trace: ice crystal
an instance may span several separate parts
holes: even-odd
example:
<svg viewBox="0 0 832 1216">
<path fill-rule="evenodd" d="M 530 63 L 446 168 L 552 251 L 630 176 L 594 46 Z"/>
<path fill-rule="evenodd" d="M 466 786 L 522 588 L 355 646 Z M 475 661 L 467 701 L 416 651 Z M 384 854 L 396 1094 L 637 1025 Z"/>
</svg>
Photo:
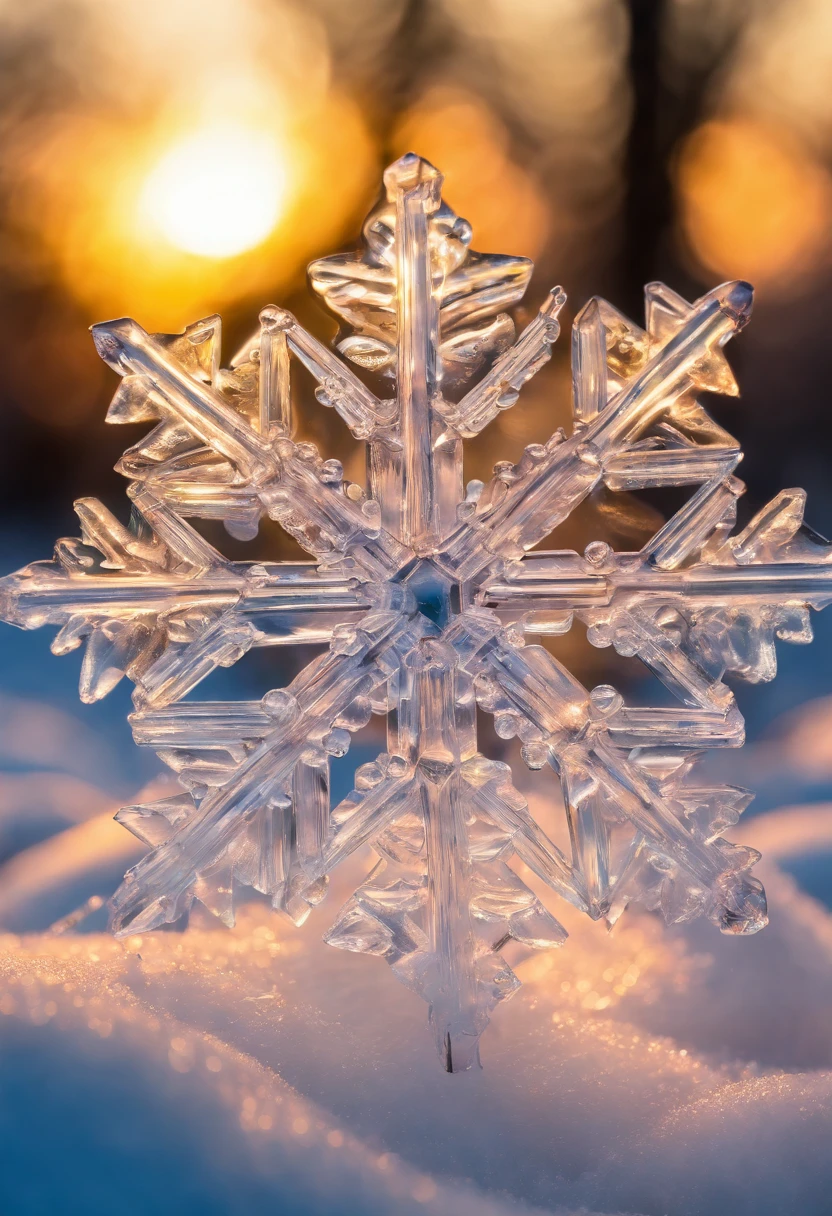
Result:
<svg viewBox="0 0 832 1216">
<path fill-rule="evenodd" d="M 112 924 L 118 934 L 143 932 L 180 918 L 195 898 L 230 925 L 236 885 L 255 887 L 298 924 L 323 897 L 331 870 L 367 843 L 381 858 L 325 935 L 334 947 L 381 956 L 426 1001 L 441 1060 L 450 1071 L 471 1066 L 491 1009 L 519 985 L 499 951 L 511 939 L 533 949 L 559 945 L 566 932 L 516 872 L 523 867 L 587 915 L 612 922 L 635 900 L 679 923 L 703 914 L 726 933 L 754 933 L 766 924 L 765 892 L 750 871 L 760 854 L 721 838 L 750 800 L 746 790 L 699 785 L 691 770 L 701 749 L 741 745 L 744 724 L 724 675 L 767 681 L 775 674 L 774 640 L 809 641 L 808 611 L 832 599 L 832 557 L 826 543 L 802 524 L 804 493 L 784 490 L 735 536 L 738 446 L 698 402 L 698 391 L 738 392 L 721 347 L 748 321 L 753 291 L 743 281 L 722 285 L 690 304 L 661 283 L 647 286 L 644 330 L 599 298 L 588 302 L 573 328 L 574 427 L 497 466 L 491 482 L 462 484 L 462 443 L 515 403 L 524 384 L 549 358 L 565 296 L 557 287 L 518 339 L 507 311 L 525 292 L 532 268 L 528 259 L 473 253 L 470 226 L 440 199 L 441 174 L 411 154 L 385 171 L 385 196 L 366 221 L 360 251 L 324 258 L 310 266 L 311 286 L 346 326 L 333 354 L 280 307 L 264 308 L 257 332 L 225 370 L 219 363 L 220 319 L 212 316 L 173 336 L 150 335 L 129 318 L 92 327 L 98 352 L 123 378 L 107 420 L 158 425 L 119 462 L 133 506 L 128 527 L 92 498 L 76 503 L 82 538 L 59 540 L 53 561 L 36 563 L 3 580 L 3 616 L 18 626 L 60 625 L 52 650 L 61 655 L 85 642 L 80 697 L 94 702 L 126 675 L 135 683 L 133 734 L 180 774 L 181 795 L 120 810 L 117 819 L 151 847 L 112 898 Z M 699 488 L 639 552 L 616 552 L 599 539 L 579 553 L 535 548 L 601 483 L 613 492 L 679 484 Z M 678 699 L 679 707 L 632 707 L 609 685 L 587 691 L 550 652 L 524 636 L 564 633 L 578 617 L 593 643 L 640 659 Z M 289 685 L 252 702 L 185 700 L 203 678 L 256 646 L 330 643 Z M 476 705 L 493 715 L 499 737 L 518 737 L 530 768 L 552 767 L 562 785 L 572 851 L 566 856 L 535 821 L 507 766 L 477 752 Z M 344 481 L 340 463 L 293 439 L 290 381 L 293 358 L 313 373 L 320 403 L 334 408 L 367 448 L 367 488 Z M 310 563 L 229 562 L 186 520 L 221 519 L 234 537 L 253 538 L 263 514 L 279 522 L 312 556 Z M 331 810 L 328 766 L 375 711 L 388 717 L 387 752 L 357 770 L 354 792 Z M 395 396 L 382 400 L 348 364 L 388 377 Z"/>
</svg>

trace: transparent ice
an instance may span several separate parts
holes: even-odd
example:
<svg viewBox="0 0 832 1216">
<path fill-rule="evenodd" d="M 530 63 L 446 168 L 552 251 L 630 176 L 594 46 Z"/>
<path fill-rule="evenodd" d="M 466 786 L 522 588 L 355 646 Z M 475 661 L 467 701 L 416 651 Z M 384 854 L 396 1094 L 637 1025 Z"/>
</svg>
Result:
<svg viewBox="0 0 832 1216">
<path fill-rule="evenodd" d="M 344 324 L 335 355 L 279 307 L 264 308 L 258 330 L 226 369 L 220 366 L 220 319 L 214 315 L 173 336 L 149 334 L 129 318 L 93 326 L 96 349 L 122 379 L 107 420 L 156 425 L 116 466 L 130 481 L 131 516 L 126 527 L 94 498 L 76 502 L 82 538 L 59 540 L 53 561 L 35 563 L 1 581 L 2 616 L 23 629 L 57 624 L 56 655 L 86 644 L 79 692 L 87 703 L 105 696 L 125 674 L 135 683 L 133 734 L 179 774 L 181 795 L 120 810 L 117 819 L 150 847 L 112 898 L 112 925 L 118 935 L 144 932 L 180 918 L 195 898 L 231 925 L 236 886 L 254 887 L 297 924 L 323 899 L 331 870 L 368 843 L 381 858 L 325 934 L 331 946 L 385 957 L 400 980 L 426 999 L 440 1056 L 448 1071 L 471 1067 L 492 1008 L 519 986 L 500 951 L 510 939 L 532 949 L 560 945 L 567 933 L 516 872 L 523 867 L 588 916 L 613 923 L 631 901 L 660 910 L 669 923 L 705 916 L 726 933 L 752 934 L 766 925 L 766 895 L 751 871 L 760 854 L 722 838 L 751 799 L 742 788 L 701 785 L 693 765 L 704 748 L 741 746 L 744 724 L 724 675 L 767 681 L 775 675 L 775 640 L 810 641 L 809 611 L 832 600 L 832 549 L 803 523 L 804 492 L 782 491 L 735 536 L 739 447 L 698 402 L 697 392 L 738 393 L 721 348 L 749 319 L 753 293 L 746 282 L 729 282 L 690 304 L 660 282 L 647 285 L 644 330 L 601 299 L 590 300 L 575 319 L 572 338 L 574 426 L 496 466 L 491 482 L 462 484 L 462 444 L 517 401 L 521 388 L 549 358 L 565 296 L 556 287 L 518 339 L 507 311 L 525 292 L 533 265 L 524 258 L 473 253 L 470 226 L 441 200 L 442 176 L 424 160 L 408 154 L 385 171 L 385 196 L 365 222 L 361 249 L 312 263 L 311 286 Z M 697 488 L 639 552 L 616 552 L 598 539 L 582 553 L 535 548 L 601 483 L 613 491 L 680 485 Z M 565 633 L 577 616 L 594 645 L 639 658 L 679 701 L 678 707 L 632 707 L 609 685 L 586 690 L 549 651 L 524 637 Z M 257 646 L 329 643 L 289 685 L 252 702 L 185 700 L 202 679 Z M 527 766 L 554 769 L 562 786 L 572 850 L 567 857 L 535 821 L 507 766 L 477 751 L 476 706 L 492 714 L 500 738 L 519 737 Z M 341 464 L 292 439 L 292 360 L 312 372 L 321 404 L 334 408 L 367 450 L 367 488 L 345 481 Z M 234 537 L 252 538 L 263 515 L 279 522 L 311 556 L 310 562 L 228 562 L 187 520 L 220 519 Z M 387 751 L 356 771 L 354 792 L 331 809 L 328 768 L 375 712 L 387 717 Z M 386 376 L 393 396 L 381 400 L 348 364 Z"/>
</svg>

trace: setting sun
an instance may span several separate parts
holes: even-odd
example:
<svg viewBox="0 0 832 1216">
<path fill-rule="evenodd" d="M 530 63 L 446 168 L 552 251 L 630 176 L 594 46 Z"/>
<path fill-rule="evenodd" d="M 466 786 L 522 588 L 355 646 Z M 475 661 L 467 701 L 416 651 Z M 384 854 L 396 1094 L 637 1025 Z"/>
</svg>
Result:
<svg viewBox="0 0 832 1216">
<path fill-rule="evenodd" d="M 169 147 L 151 170 L 141 194 L 141 206 L 145 216 L 170 244 L 185 252 L 211 258 L 230 258 L 259 244 L 270 234 L 280 217 L 286 191 L 286 170 L 280 147 L 272 135 L 233 125 L 202 129 Z"/>
</svg>

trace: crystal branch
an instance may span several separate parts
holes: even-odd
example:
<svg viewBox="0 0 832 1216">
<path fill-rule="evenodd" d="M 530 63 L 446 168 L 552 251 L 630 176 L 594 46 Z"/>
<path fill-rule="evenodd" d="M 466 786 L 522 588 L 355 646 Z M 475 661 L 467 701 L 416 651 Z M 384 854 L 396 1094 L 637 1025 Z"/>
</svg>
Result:
<svg viewBox="0 0 832 1216">
<path fill-rule="evenodd" d="M 571 513 L 603 477 L 602 461 L 608 451 L 618 450 L 633 441 L 666 412 L 673 401 L 698 383 L 696 372 L 706 350 L 723 343 L 747 322 L 751 306 L 751 290 L 746 283 L 734 282 L 705 295 L 694 305 L 691 317 L 592 422 L 569 439 L 556 434 L 546 445 L 527 449 L 524 460 L 512 470 L 509 482 L 504 482 L 504 493 L 484 495 L 482 515 L 469 516 L 443 547 L 442 564 L 460 578 L 471 578 L 498 557 L 516 559 L 540 541 Z"/>
<path fill-rule="evenodd" d="M 163 845 L 128 872 L 113 901 L 113 923 L 117 932 L 143 931 L 177 919 L 185 911 L 197 876 L 220 862 L 242 824 L 263 807 L 287 797 L 287 783 L 309 745 L 326 750 L 329 743 L 336 752 L 345 750 L 345 732 L 333 731 L 333 723 L 341 709 L 359 697 L 365 697 L 391 673 L 386 653 L 413 628 L 408 617 L 391 612 L 365 616 L 358 629 L 345 628 L 334 635 L 331 652 L 310 664 L 285 691 L 286 712 L 277 720 L 275 728 L 232 773 L 229 782 L 206 794 L 198 809 Z"/>
<path fill-rule="evenodd" d="M 646 777 L 610 741 L 603 717 L 596 723 L 589 694 L 555 659 L 540 647 L 519 648 L 507 639 L 496 615 L 480 609 L 462 615 L 446 630 L 446 640 L 456 648 L 468 673 L 480 677 L 478 700 L 483 707 L 496 714 L 500 734 L 518 734 L 536 756 L 545 749 L 549 763 L 562 774 L 567 802 L 574 807 L 578 773 L 583 773 L 604 800 L 621 810 L 649 847 L 649 851 L 673 869 L 673 882 L 689 884 L 690 897 L 697 912 L 708 902 L 708 915 L 717 923 L 733 932 L 757 932 L 765 923 L 765 904 L 759 883 L 743 874 L 757 859 L 752 850 L 740 850 L 722 841 L 700 842 L 683 826 L 684 813 L 677 810 L 670 799 L 659 795 Z M 615 891 L 610 891 L 607 898 L 595 900 L 595 915 L 607 915 Z M 651 742 L 659 746 L 663 741 L 658 731 Z"/>
<path fill-rule="evenodd" d="M 567 298 L 561 287 L 554 287 L 536 316 L 512 347 L 499 357 L 489 373 L 455 405 L 445 402 L 440 406 L 449 426 L 460 435 L 466 438 L 474 437 L 502 412 L 512 407 L 517 402 L 522 386 L 535 375 L 551 356 L 551 349 L 560 332 L 558 316 Z"/>
<path fill-rule="evenodd" d="M 276 434 L 281 433 L 291 438 L 294 432 L 290 382 L 289 347 L 283 311 L 272 307 L 266 307 L 260 313 L 260 336 L 258 348 L 259 376 L 258 386 L 259 428 L 261 435 L 273 438 Z"/>
<path fill-rule="evenodd" d="M 359 503 L 341 492 L 341 469 L 337 461 L 322 466 L 312 445 L 295 445 L 289 438 L 278 436 L 272 441 L 257 432 L 210 386 L 189 375 L 162 346 L 133 321 L 123 320 L 92 327 L 96 344 L 103 357 L 121 374 L 129 371 L 146 379 L 171 412 L 205 443 L 229 460 L 251 484 L 270 516 L 280 521 L 309 551 L 324 560 L 337 561 L 348 555 L 371 578 L 385 577 L 406 559 L 402 546 L 380 529 L 378 508 L 369 499 Z"/>
<path fill-rule="evenodd" d="M 395 209 L 397 380 L 398 447 L 388 455 L 377 447 L 371 457 L 374 491 L 381 503 L 383 517 L 388 527 L 418 554 L 431 551 L 451 521 L 461 494 L 460 448 L 457 438 L 443 435 L 444 428 L 437 412 L 439 312 L 429 241 L 429 221 L 440 205 L 441 175 L 418 157 L 403 157 L 385 172 L 385 185 Z"/>
<path fill-rule="evenodd" d="M 530 632 L 560 632 L 574 611 L 588 624 L 595 645 L 613 645 L 623 654 L 638 654 L 674 692 L 684 694 L 661 655 L 666 653 L 677 665 L 686 654 L 709 696 L 724 699 L 727 691 L 718 681 L 725 670 L 753 680 L 772 679 L 776 671 L 775 638 L 795 642 L 811 641 L 808 608 L 822 609 L 832 602 L 832 547 L 807 533 L 802 524 L 804 495 L 785 490 L 759 512 L 738 537 L 725 536 L 733 518 L 733 489 L 724 504 L 729 516 L 708 510 L 706 495 L 700 517 L 687 515 L 688 535 L 681 526 L 674 529 L 677 559 L 670 563 L 671 549 L 652 540 L 640 554 L 614 554 L 605 546 L 590 546 L 584 559 L 571 552 L 531 554 L 505 568 L 503 577 L 481 588 L 479 599 L 507 620 L 522 620 Z M 680 562 L 696 555 L 695 563 L 679 569 Z"/>
<path fill-rule="evenodd" d="M 304 329 L 288 311 L 271 306 L 261 313 L 262 333 L 267 333 L 271 343 L 282 333 L 288 346 L 320 384 L 315 397 L 323 404 L 336 409 L 356 438 L 363 440 L 369 439 L 379 430 L 389 426 L 394 419 L 394 402 L 379 400 L 340 359 Z M 263 337 L 260 345 L 262 365 Z"/>
<path fill-rule="evenodd" d="M 659 573 L 637 554 L 615 554 L 616 569 L 601 573 L 594 564 L 569 551 L 553 553 L 541 552 L 527 555 L 518 563 L 507 564 L 500 578 L 485 583 L 480 594 L 483 604 L 517 620 L 529 613 L 539 614 L 541 619 L 528 621 L 530 633 L 562 632 L 559 628 L 548 629 L 546 619 L 551 610 L 562 612 L 623 605 L 635 602 L 649 606 L 677 603 L 687 608 L 721 607 L 726 599 L 774 605 L 793 601 L 820 610 L 832 603 L 832 553 L 819 561 L 781 561 L 756 565 L 714 565 L 702 562 L 683 569 Z"/>
<path fill-rule="evenodd" d="M 96 500 L 81 500 L 75 506 L 82 524 L 82 541 L 58 541 L 55 561 L 35 563 L 0 581 L 0 598 L 4 618 L 26 629 L 48 624 L 61 626 L 52 650 L 60 655 L 88 642 L 81 677 L 81 700 L 92 702 L 106 695 L 125 673 L 137 684 L 139 698 L 159 705 L 184 694 L 219 665 L 230 665 L 252 646 L 328 641 L 337 625 L 365 613 L 370 602 L 383 603 L 377 592 L 361 592 L 357 583 L 348 577 L 323 573 L 304 565 L 267 568 L 260 563 L 227 563 L 200 535 L 142 486 L 133 495 L 137 532 L 125 528 Z M 393 598 L 403 603 L 403 592 L 396 590 Z M 150 540 L 138 535 L 145 528 Z"/>
</svg>

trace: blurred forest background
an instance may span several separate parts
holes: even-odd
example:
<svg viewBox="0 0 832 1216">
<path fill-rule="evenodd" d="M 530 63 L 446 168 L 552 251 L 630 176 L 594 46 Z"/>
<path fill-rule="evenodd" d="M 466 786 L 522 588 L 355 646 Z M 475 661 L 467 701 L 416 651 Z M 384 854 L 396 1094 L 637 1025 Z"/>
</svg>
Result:
<svg viewBox="0 0 832 1216">
<path fill-rule="evenodd" d="M 753 323 L 729 349 L 743 396 L 708 405 L 745 448 L 746 516 L 781 488 L 798 484 L 809 490 L 809 520 L 822 534 L 832 533 L 827 317 L 832 295 L 832 7 L 824 0 L 350 0 L 30 0 L 24 5 L 4 2 L 0 14 L 0 509 L 7 524 L 0 541 L 3 572 L 50 553 L 55 536 L 76 534 L 73 498 L 93 494 L 124 517 L 124 484 L 112 465 L 146 428 L 104 425 L 117 378 L 96 356 L 88 325 L 127 313 L 151 331 L 172 332 L 213 311 L 223 315 L 225 358 L 231 358 L 266 302 L 284 303 L 326 341 L 336 328 L 305 290 L 308 261 L 355 242 L 387 162 L 412 148 L 446 173 L 445 198 L 473 224 L 475 249 L 533 257 L 537 269 L 518 323 L 532 315 L 551 284 L 562 283 L 570 297 L 553 362 L 526 388 L 519 408 L 504 414 L 468 449 L 466 477 L 480 476 L 570 419 L 569 323 L 588 296 L 601 294 L 640 321 L 643 283 L 660 278 L 691 299 L 728 277 L 747 277 L 758 290 Z M 603 535 L 619 548 L 638 548 L 672 500 L 643 496 L 622 516 L 619 496 L 608 495 L 583 508 L 557 539 L 571 548 Z M 823 656 L 832 652 L 832 626 L 820 625 L 821 647 L 783 655 L 784 683 L 740 694 L 751 727 L 825 689 Z M 78 665 L 65 658 L 60 678 L 43 639 L 5 633 L 5 688 L 53 699 Z M 363 455 L 333 411 L 320 409 L 300 374 L 296 377 L 302 432 L 361 480 Z M 210 537 L 230 556 L 296 556 L 295 545 L 267 520 L 257 540 L 245 546 L 220 532 Z M 609 675 L 610 651 L 592 651 L 575 631 L 560 644 L 587 681 Z M 281 650 L 267 657 L 266 685 L 285 682 L 295 663 Z M 111 724 L 129 704 L 121 688 L 106 710 L 84 710 L 85 721 Z"/>
</svg>

